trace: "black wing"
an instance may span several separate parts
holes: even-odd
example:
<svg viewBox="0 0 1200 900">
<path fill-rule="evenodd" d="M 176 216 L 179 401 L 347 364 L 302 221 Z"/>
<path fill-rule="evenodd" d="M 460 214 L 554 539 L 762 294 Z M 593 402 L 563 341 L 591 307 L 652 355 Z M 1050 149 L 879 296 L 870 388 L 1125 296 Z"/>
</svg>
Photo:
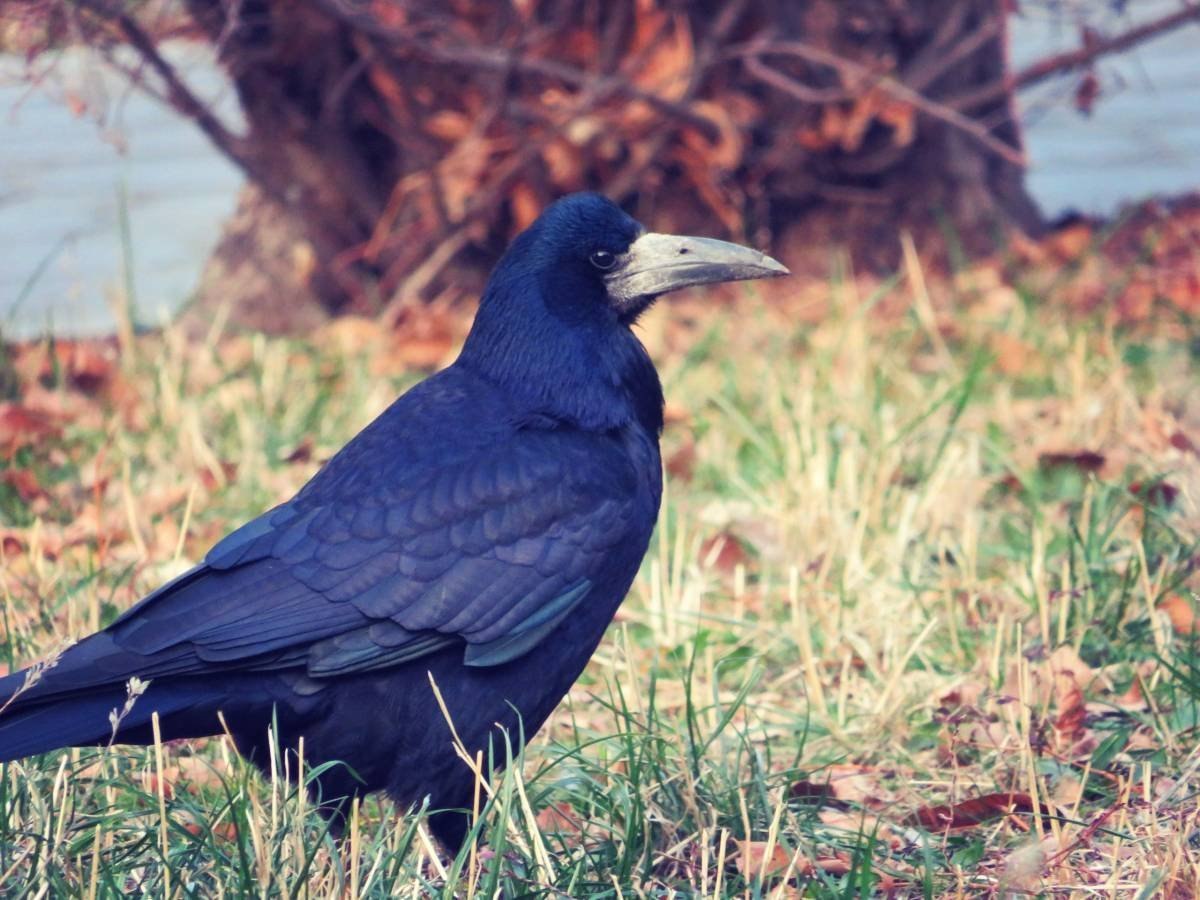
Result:
<svg viewBox="0 0 1200 900">
<path fill-rule="evenodd" d="M 654 514 L 639 495 L 635 466 L 616 437 L 570 430 L 510 429 L 504 439 L 446 451 L 440 463 L 417 466 L 390 463 L 379 455 L 388 442 L 366 437 L 355 460 L 353 443 L 291 501 L 250 522 L 214 546 L 201 565 L 154 592 L 103 631 L 73 648 L 29 700 L 136 676 L 150 678 L 224 670 L 299 668 L 315 679 L 395 665 L 456 643 L 463 645 L 466 665 L 495 666 L 528 653 L 609 574 L 615 557 L 626 558 L 631 547 L 644 548 Z"/>
</svg>

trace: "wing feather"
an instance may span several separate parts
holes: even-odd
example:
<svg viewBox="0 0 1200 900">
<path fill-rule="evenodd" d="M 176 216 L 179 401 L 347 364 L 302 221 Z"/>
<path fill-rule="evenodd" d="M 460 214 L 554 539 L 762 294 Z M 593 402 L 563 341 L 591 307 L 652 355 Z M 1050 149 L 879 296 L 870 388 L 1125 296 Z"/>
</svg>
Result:
<svg viewBox="0 0 1200 900">
<path fill-rule="evenodd" d="M 71 690 L 100 673 L 114 680 L 137 674 L 160 676 L 224 669 L 293 671 L 303 667 L 302 683 L 399 664 L 459 644 L 469 666 L 497 666 L 531 651 L 608 577 L 615 548 L 646 543 L 652 518 L 632 460 L 617 437 L 568 429 L 506 429 L 479 436 L 475 443 L 407 462 L 404 450 L 420 454 L 420 445 L 375 422 L 343 450 L 294 499 L 236 530 L 212 548 L 203 564 L 156 591 L 103 632 L 81 643 L 60 668 L 50 671 L 38 693 Z"/>
</svg>

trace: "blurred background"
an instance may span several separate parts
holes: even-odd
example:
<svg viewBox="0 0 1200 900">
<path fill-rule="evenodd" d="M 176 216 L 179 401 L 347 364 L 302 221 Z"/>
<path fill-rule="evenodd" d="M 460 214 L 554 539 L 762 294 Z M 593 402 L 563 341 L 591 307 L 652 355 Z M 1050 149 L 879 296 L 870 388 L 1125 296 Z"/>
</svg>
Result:
<svg viewBox="0 0 1200 900">
<path fill-rule="evenodd" d="M 39 0 L 7 4 L 0 16 L 0 327 L 8 337 L 111 333 L 116 299 L 139 325 L 157 326 L 189 303 L 201 326 L 221 309 L 231 322 L 274 332 L 304 331 L 339 313 L 399 317 L 420 305 L 476 297 L 488 268 L 509 239 L 557 195 L 584 188 L 606 191 L 655 228 L 725 236 L 770 248 L 801 274 L 825 280 L 836 266 L 865 274 L 895 271 L 906 231 L 929 265 L 1000 253 L 1079 221 L 1118 223 L 1147 198 L 1183 198 L 1200 183 L 1200 4 L 1175 0 L 855 0 L 594 3 L 557 0 L 439 4 L 322 0 L 297 9 L 281 0 L 236 3 Z"/>
<path fill-rule="evenodd" d="M 0 37 L 0 673 L 96 628 L 199 559 L 227 531 L 294 493 L 336 450 L 415 381 L 455 358 L 488 270 L 516 232 L 564 192 L 603 190 L 654 229 L 725 237 L 770 250 L 795 277 L 671 295 L 637 322 L 667 394 L 662 446 L 667 489 L 653 546 L 611 633 L 567 703 L 532 745 L 521 804 L 488 805 L 490 857 L 450 871 L 382 805 L 364 809 L 358 894 L 313 812 L 237 766 L 224 742 L 38 761 L 0 773 L 0 896 L 155 896 L 182 885 L 197 895 L 412 896 L 1122 896 L 1200 897 L 1196 807 L 1200 727 L 1200 0 L 395 0 L 2 0 Z"/>
</svg>

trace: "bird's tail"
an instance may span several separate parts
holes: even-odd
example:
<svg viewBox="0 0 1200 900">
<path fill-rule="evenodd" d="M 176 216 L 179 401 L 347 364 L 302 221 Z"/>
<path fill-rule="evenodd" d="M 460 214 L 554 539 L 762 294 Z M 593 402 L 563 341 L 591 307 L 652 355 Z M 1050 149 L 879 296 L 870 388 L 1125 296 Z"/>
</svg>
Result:
<svg viewBox="0 0 1200 900">
<path fill-rule="evenodd" d="M 67 694 L 24 703 L 19 693 L 0 715 L 0 762 L 6 762 L 64 747 L 101 745 L 109 743 L 149 744 L 154 741 L 152 714 L 158 712 L 162 739 L 200 736 L 221 731 L 215 711 L 229 694 L 217 686 L 194 682 L 172 683 L 159 690 L 151 683 L 142 695 L 136 696 L 124 685 L 112 685 L 91 691 Z M 8 699 L 23 685 L 24 672 L 0 678 L 0 698 Z"/>
</svg>

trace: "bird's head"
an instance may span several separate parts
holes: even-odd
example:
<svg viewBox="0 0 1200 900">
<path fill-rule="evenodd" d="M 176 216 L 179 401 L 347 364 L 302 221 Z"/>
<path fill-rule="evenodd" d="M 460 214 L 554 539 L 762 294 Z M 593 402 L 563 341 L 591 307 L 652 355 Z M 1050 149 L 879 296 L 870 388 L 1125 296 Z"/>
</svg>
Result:
<svg viewBox="0 0 1200 900">
<path fill-rule="evenodd" d="M 538 276 L 551 311 L 570 319 L 613 318 L 628 326 L 659 296 L 688 286 L 787 275 L 789 270 L 777 261 L 753 249 L 710 238 L 651 233 L 607 198 L 593 193 L 577 193 L 561 199 L 552 205 L 515 241 L 496 271 L 498 276 L 510 269 Z"/>
<path fill-rule="evenodd" d="M 651 233 L 612 202 L 598 194 L 582 193 L 564 197 L 547 208 L 529 228 L 516 238 L 492 274 L 459 364 L 501 383 L 526 404 L 591 427 L 610 427 L 635 416 L 651 431 L 661 426 L 662 393 L 651 361 L 629 327 L 658 296 L 688 286 L 789 274 L 783 265 L 758 251 L 714 239 Z"/>
</svg>

